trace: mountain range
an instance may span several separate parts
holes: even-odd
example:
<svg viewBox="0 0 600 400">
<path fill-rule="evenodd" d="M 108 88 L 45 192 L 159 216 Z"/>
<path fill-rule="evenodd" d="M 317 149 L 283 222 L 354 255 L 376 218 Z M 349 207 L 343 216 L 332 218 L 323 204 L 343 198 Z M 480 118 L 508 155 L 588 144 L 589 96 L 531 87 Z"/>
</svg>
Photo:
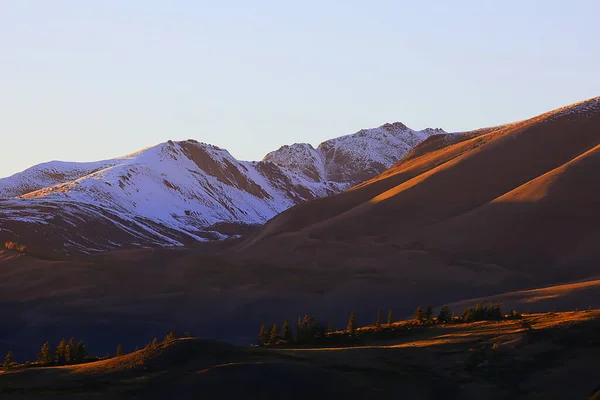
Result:
<svg viewBox="0 0 600 400">
<path fill-rule="evenodd" d="M 77 163 L 53 161 L 34 166 L 22 172 L 0 180 L 0 239 L 17 242 L 69 253 L 99 251 L 127 246 L 183 245 L 198 241 L 222 239 L 242 233 L 254 226 L 264 223 L 275 215 L 301 202 L 338 193 L 384 171 L 425 138 L 444 132 L 440 129 L 413 130 L 400 123 L 394 123 L 325 141 L 315 148 L 308 144 L 287 145 L 270 153 L 260 162 L 238 161 L 226 150 L 193 140 L 163 143 L 117 159 L 86 163 Z"/>
<path fill-rule="evenodd" d="M 0 351 L 27 351 L 27 343 L 57 342 L 64 336 L 86 337 L 92 343 L 120 343 L 133 347 L 136 342 L 122 342 L 125 331 L 129 337 L 151 339 L 171 329 L 246 344 L 255 342 L 258 327 L 308 314 L 345 328 L 351 311 L 359 324 L 372 323 L 379 309 L 391 308 L 395 317 L 409 316 L 418 305 L 438 305 L 472 299 L 503 301 L 523 312 L 599 307 L 600 184 L 596 177 L 600 162 L 600 101 L 597 97 L 519 122 L 455 134 L 432 130 L 415 132 L 397 123 L 328 141 L 314 149 L 308 145 L 285 146 L 257 162 L 237 161 L 223 149 L 192 141 L 168 142 L 119 159 L 87 164 L 47 163 L 0 181 L 0 241 L 15 241 L 29 247 L 23 252 L 0 249 L 0 318 L 4 321 Z"/>
</svg>

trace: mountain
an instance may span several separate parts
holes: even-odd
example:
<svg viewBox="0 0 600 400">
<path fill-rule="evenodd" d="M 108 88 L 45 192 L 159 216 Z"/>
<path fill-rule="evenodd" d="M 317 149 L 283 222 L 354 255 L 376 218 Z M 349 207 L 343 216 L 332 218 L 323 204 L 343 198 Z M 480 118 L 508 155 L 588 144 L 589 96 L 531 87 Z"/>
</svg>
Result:
<svg viewBox="0 0 600 400">
<path fill-rule="evenodd" d="M 264 223 L 275 215 L 301 202 L 338 193 L 385 170 L 421 141 L 443 131 L 439 129 L 411 130 L 399 122 L 326 141 L 315 148 L 308 144 L 284 146 L 257 162 L 239 161 L 224 149 L 192 140 L 177 142 L 169 141 L 117 159 L 88 163 L 48 162 L 0 180 L 0 240 L 17 242 L 47 250 L 74 252 L 98 251 L 125 246 L 179 245 L 202 241 L 227 238 L 246 231 L 249 227 Z"/>
<path fill-rule="evenodd" d="M 600 181 L 596 178 L 600 165 L 600 96 L 520 122 L 459 135 L 438 135 L 428 138 L 392 167 L 381 174 L 343 193 L 298 205 L 274 218 L 256 233 L 238 246 L 235 257 L 247 261 L 294 265 L 318 264 L 328 267 L 374 269 L 380 271 L 400 270 L 404 279 L 427 279 L 427 285 L 446 282 L 498 283 L 512 281 L 517 284 L 588 277 L 599 273 L 600 251 L 597 244 L 600 239 Z"/>
</svg>

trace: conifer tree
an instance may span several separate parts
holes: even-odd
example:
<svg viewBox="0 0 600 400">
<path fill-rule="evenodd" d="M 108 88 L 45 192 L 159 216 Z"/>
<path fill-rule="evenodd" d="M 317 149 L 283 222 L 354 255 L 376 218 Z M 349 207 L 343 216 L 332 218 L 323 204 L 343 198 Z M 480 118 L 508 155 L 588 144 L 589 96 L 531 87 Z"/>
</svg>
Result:
<svg viewBox="0 0 600 400">
<path fill-rule="evenodd" d="M 73 354 L 73 361 L 76 363 L 80 363 L 84 362 L 88 354 L 87 355 L 87 350 L 86 346 L 82 340 L 80 340 L 75 347 L 75 350 Z"/>
<path fill-rule="evenodd" d="M 328 332 L 330 333 L 335 332 L 334 324 L 332 320 L 329 320 L 328 325 Z"/>
<path fill-rule="evenodd" d="M 471 322 L 475 321 L 475 310 L 472 308 L 474 307 L 469 307 L 461 314 L 460 319 L 464 322 Z"/>
<path fill-rule="evenodd" d="M 151 343 L 151 347 L 156 347 L 158 345 L 158 341 L 156 337 L 155 337 Z"/>
<path fill-rule="evenodd" d="M 38 353 L 38 360 L 41 365 L 49 365 L 54 360 L 54 356 L 52 351 L 48 342 L 44 343 L 41 349 L 40 353 Z"/>
<path fill-rule="evenodd" d="M 62 339 L 57 346 L 55 354 L 57 364 L 65 364 L 66 362 L 66 351 L 67 343 L 64 337 Z"/>
<path fill-rule="evenodd" d="M 176 335 L 174 330 L 171 330 L 165 337 L 163 341 L 163 343 L 168 343 L 173 341 L 176 339 Z"/>
<path fill-rule="evenodd" d="M 72 337 L 69 341 L 66 346 L 65 353 L 65 358 L 67 363 L 72 363 L 74 360 L 74 354 L 76 346 L 76 343 L 75 338 Z"/>
<path fill-rule="evenodd" d="M 278 335 L 279 334 L 277 324 L 273 324 L 273 325 L 270 331 L 269 342 L 269 343 L 274 344 L 276 344 Z"/>
<path fill-rule="evenodd" d="M 452 318 L 452 316 L 448 306 L 447 305 L 443 305 L 438 315 L 437 320 L 440 323 L 446 323 L 451 322 Z"/>
<path fill-rule="evenodd" d="M 381 309 L 379 309 L 378 312 L 376 321 L 375 325 L 377 330 L 381 330 Z"/>
<path fill-rule="evenodd" d="M 482 301 L 481 301 L 477 303 L 475 307 L 473 316 L 472 321 L 477 321 L 484 320 L 485 318 L 486 309 L 485 308 Z"/>
<path fill-rule="evenodd" d="M 121 344 L 120 343 L 117 347 L 117 349 L 115 355 L 118 357 L 123 355 L 123 349 Z"/>
<path fill-rule="evenodd" d="M 390 326 L 393 324 L 393 319 L 392 310 L 390 309 L 388 313 L 387 323 L 389 327 Z"/>
<path fill-rule="evenodd" d="M 12 365 L 14 361 L 12 351 L 8 351 L 3 363 L 3 367 L 4 371 L 9 371 L 12 369 Z"/>
<path fill-rule="evenodd" d="M 354 336 L 356 327 L 355 324 L 355 316 L 354 312 L 351 312 L 348 323 L 346 331 L 351 335 L 349 336 Z"/>
<path fill-rule="evenodd" d="M 259 345 L 263 345 L 266 344 L 268 336 L 267 330 L 266 329 L 265 324 L 262 324 L 258 337 L 258 343 Z"/>
<path fill-rule="evenodd" d="M 433 307 L 430 305 L 428 305 L 425 314 L 425 319 L 428 323 L 429 322 L 432 320 L 433 316 Z"/>
<path fill-rule="evenodd" d="M 292 333 L 289 324 L 288 320 L 285 320 L 282 326 L 281 337 L 282 335 L 283 340 L 287 341 L 291 341 L 292 339 Z"/>
<path fill-rule="evenodd" d="M 420 306 L 419 305 L 415 311 L 414 318 L 417 322 L 421 322 L 423 320 L 424 316 L 423 312 Z"/>
</svg>

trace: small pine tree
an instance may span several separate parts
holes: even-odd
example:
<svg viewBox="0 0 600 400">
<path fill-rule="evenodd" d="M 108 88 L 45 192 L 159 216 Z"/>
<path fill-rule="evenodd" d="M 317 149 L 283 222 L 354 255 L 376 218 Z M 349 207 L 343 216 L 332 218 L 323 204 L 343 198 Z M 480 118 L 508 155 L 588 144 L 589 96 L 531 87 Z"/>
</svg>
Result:
<svg viewBox="0 0 600 400">
<path fill-rule="evenodd" d="M 432 321 L 433 317 L 433 307 L 430 305 L 428 305 L 426 309 L 425 314 L 424 316 L 426 321 L 428 322 Z"/>
<path fill-rule="evenodd" d="M 387 322 L 388 326 L 391 326 L 393 323 L 393 317 L 391 308 L 388 312 Z"/>
<path fill-rule="evenodd" d="M 415 321 L 420 322 L 422 322 L 424 318 L 424 314 L 420 306 L 419 305 L 415 311 L 414 316 Z"/>
<path fill-rule="evenodd" d="M 475 310 L 472 308 L 474 307 L 469 307 L 461 314 L 460 319 L 463 322 L 474 322 L 475 320 L 475 315 L 476 317 Z"/>
<path fill-rule="evenodd" d="M 189 338 L 193 337 L 191 333 L 189 331 L 185 331 L 187 332 L 184 332 L 184 336 L 185 338 Z"/>
<path fill-rule="evenodd" d="M 64 337 L 62 339 L 57 346 L 55 354 L 57 364 L 65 364 L 66 362 L 66 351 L 67 343 Z"/>
<path fill-rule="evenodd" d="M 88 355 L 86 346 L 82 340 L 80 340 L 75 347 L 75 350 L 73 354 L 73 361 L 76 363 L 83 363 Z"/>
<path fill-rule="evenodd" d="M 277 338 L 279 334 L 277 324 L 273 324 L 273 325 L 270 331 L 269 339 L 269 343 L 274 344 L 278 343 L 277 342 Z"/>
<path fill-rule="evenodd" d="M 40 354 L 39 352 L 38 355 L 38 360 L 41 365 L 48 365 L 52 363 L 54 359 L 54 355 L 52 351 L 48 342 L 45 342 L 41 348 Z"/>
<path fill-rule="evenodd" d="M 348 323 L 346 331 L 351 335 L 349 336 L 354 336 L 355 334 L 356 327 L 355 324 L 355 316 L 354 312 L 351 312 Z"/>
<path fill-rule="evenodd" d="M 137 345 L 134 350 L 134 352 L 135 352 L 139 351 L 139 347 Z"/>
<path fill-rule="evenodd" d="M 438 315 L 437 319 L 438 323 L 447 323 L 451 322 L 452 318 L 452 316 L 449 308 L 447 305 L 443 305 Z"/>
<path fill-rule="evenodd" d="M 156 337 L 155 337 L 151 343 L 150 346 L 152 347 L 156 347 L 158 345 L 158 341 Z"/>
<path fill-rule="evenodd" d="M 288 320 L 285 320 L 282 326 L 281 337 L 282 335 L 283 340 L 287 341 L 291 341 L 292 339 L 292 333 L 289 324 Z"/>
<path fill-rule="evenodd" d="M 163 341 L 163 343 L 168 343 L 173 341 L 177 338 L 174 330 L 171 330 L 165 337 Z"/>
<path fill-rule="evenodd" d="M 3 363 L 3 367 L 4 371 L 10 371 L 14 362 L 13 355 L 12 351 L 8 351 Z"/>
<path fill-rule="evenodd" d="M 265 325 L 266 324 L 262 324 L 258 337 L 258 344 L 261 345 L 265 345 L 267 341 L 268 335 Z"/>
<path fill-rule="evenodd" d="M 376 321 L 375 325 L 377 330 L 381 330 L 381 309 L 379 309 L 378 312 Z"/>
<path fill-rule="evenodd" d="M 121 344 L 120 343 L 117 347 L 115 355 L 118 357 L 122 356 L 124 353 L 123 354 L 123 349 Z"/>
<path fill-rule="evenodd" d="M 68 363 L 72 363 L 74 360 L 74 354 L 76 346 L 76 343 L 75 338 L 72 337 L 67 344 L 65 351 L 65 356 L 67 364 Z"/>
<path fill-rule="evenodd" d="M 478 321 L 484 320 L 485 318 L 486 309 L 483 305 L 483 301 L 479 301 L 476 305 L 474 311 L 473 317 L 472 320 L 473 322 Z"/>
</svg>

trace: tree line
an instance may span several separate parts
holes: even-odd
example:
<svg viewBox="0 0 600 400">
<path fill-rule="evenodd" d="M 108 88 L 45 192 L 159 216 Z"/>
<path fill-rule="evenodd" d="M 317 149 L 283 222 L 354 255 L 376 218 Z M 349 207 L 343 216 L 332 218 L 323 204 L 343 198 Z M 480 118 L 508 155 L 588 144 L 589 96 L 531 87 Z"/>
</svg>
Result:
<svg viewBox="0 0 600 400">
<path fill-rule="evenodd" d="M 37 364 L 32 364 L 29 362 L 25 363 L 26 366 L 50 366 L 73 365 L 110 358 L 108 353 L 103 357 L 98 357 L 90 356 L 83 340 L 76 341 L 73 337 L 67 342 L 64 337 L 54 349 L 47 341 L 42 345 L 40 351 L 37 355 Z M 20 365 L 15 361 L 12 350 L 8 352 L 2 365 L 3 370 L 9 371 Z M 160 343 L 169 343 L 179 338 L 175 331 L 171 329 Z M 155 338 L 145 346 L 144 349 L 151 349 L 159 345 L 159 339 Z M 116 349 L 115 356 L 118 357 L 125 354 L 122 344 L 118 344 Z M 183 337 L 191 337 L 190 332 L 185 332 Z M 140 350 L 136 346 L 134 352 Z"/>
<path fill-rule="evenodd" d="M 374 328 L 374 332 L 381 332 L 395 330 L 399 332 L 405 332 L 415 327 L 423 327 L 436 324 L 469 323 L 480 321 L 499 321 L 505 319 L 520 319 L 521 315 L 514 309 L 508 314 L 504 314 L 499 303 L 491 303 L 487 306 L 480 302 L 474 306 L 466 308 L 463 312 L 455 316 L 447 305 L 443 305 L 435 317 L 433 306 L 430 305 L 423 309 L 419 305 L 415 310 L 413 319 L 400 324 L 395 325 L 392 310 L 388 311 L 386 325 L 382 321 L 382 309 L 378 310 L 374 324 L 366 326 Z M 321 342 L 336 335 L 348 338 L 355 338 L 359 328 L 356 323 L 355 313 L 351 311 L 345 330 L 335 331 L 331 320 L 327 326 L 320 322 L 313 316 L 299 317 L 295 326 L 290 325 L 289 321 L 285 320 L 280 329 L 276 323 L 268 327 L 263 323 L 260 329 L 257 342 L 259 346 L 268 346 L 284 344 L 312 344 Z"/>
</svg>

